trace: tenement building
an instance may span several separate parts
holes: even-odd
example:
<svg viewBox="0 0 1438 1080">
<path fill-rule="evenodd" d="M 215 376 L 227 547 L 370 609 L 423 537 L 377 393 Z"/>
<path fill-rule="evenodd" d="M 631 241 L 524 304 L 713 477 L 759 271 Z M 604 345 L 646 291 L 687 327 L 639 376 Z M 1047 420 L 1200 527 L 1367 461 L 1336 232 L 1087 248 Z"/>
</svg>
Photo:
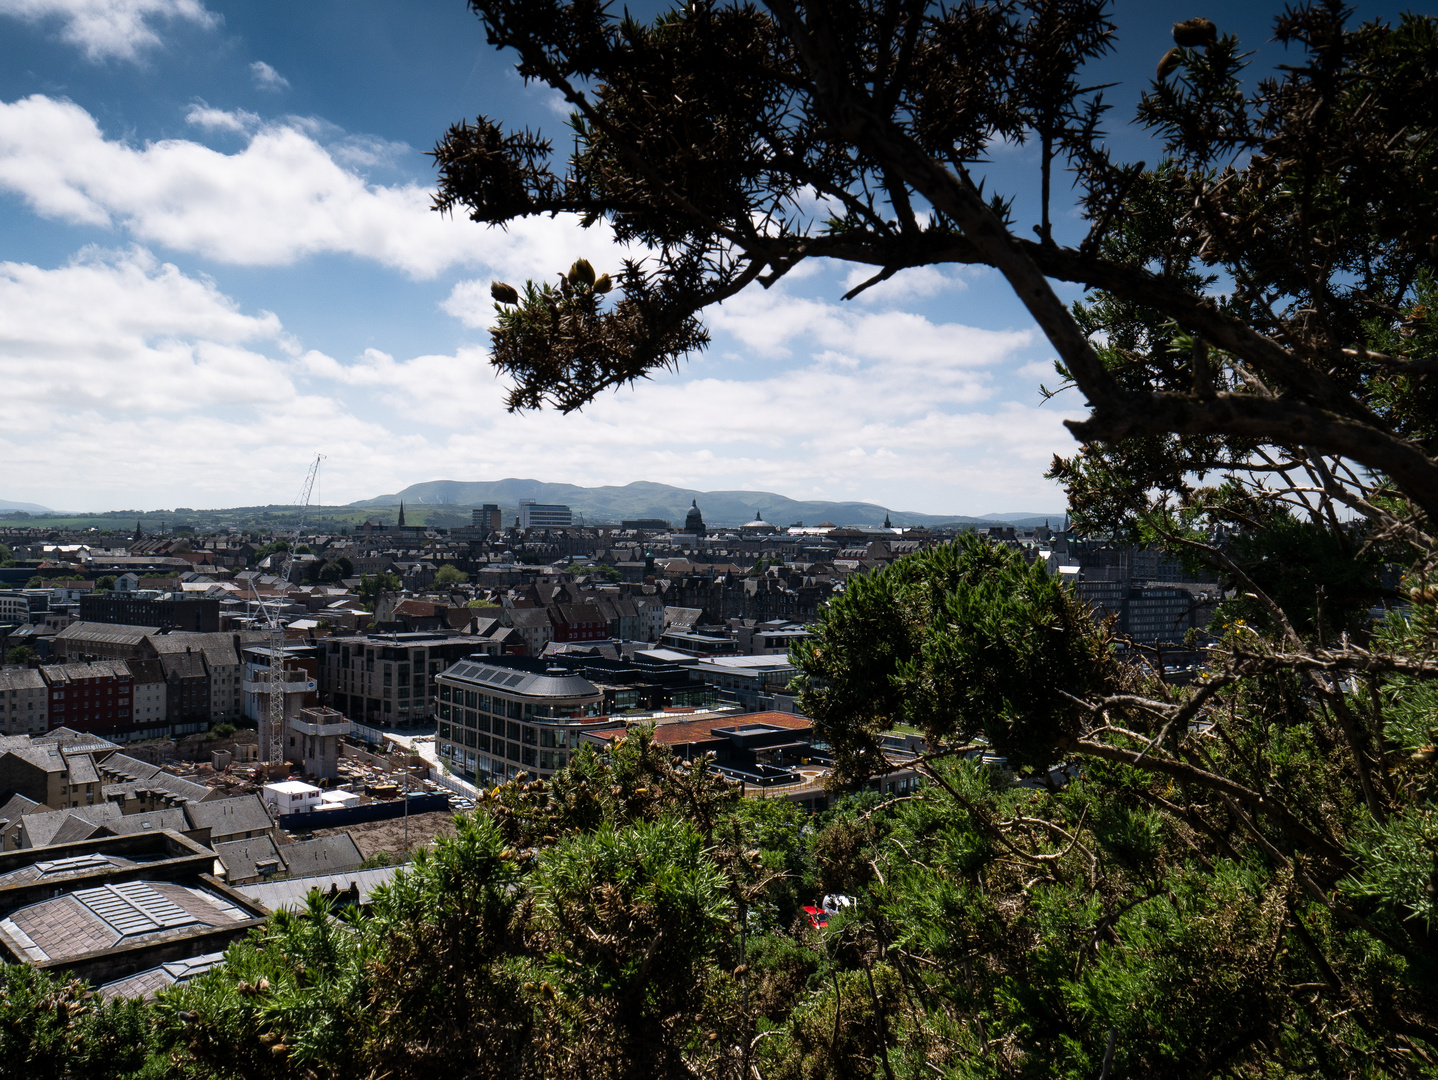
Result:
<svg viewBox="0 0 1438 1080">
<path fill-rule="evenodd" d="M 523 771 L 531 777 L 545 777 L 565 767 L 582 733 L 605 725 L 603 692 L 586 678 L 536 659 L 517 657 L 477 657 L 455 664 L 437 677 L 437 750 L 442 761 L 467 780 L 482 784 L 500 783 Z"/>
</svg>

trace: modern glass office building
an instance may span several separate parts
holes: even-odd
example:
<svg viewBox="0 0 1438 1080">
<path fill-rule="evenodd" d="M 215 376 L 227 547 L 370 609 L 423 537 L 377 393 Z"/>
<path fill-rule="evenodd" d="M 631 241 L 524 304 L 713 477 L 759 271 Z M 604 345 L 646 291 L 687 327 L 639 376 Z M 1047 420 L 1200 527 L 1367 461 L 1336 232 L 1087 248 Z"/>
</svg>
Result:
<svg viewBox="0 0 1438 1080">
<path fill-rule="evenodd" d="M 437 676 L 437 751 L 453 772 L 477 784 L 496 784 L 512 778 L 521 770 L 531 777 L 547 776 L 566 766 L 582 732 L 607 724 L 602 691 L 584 677 L 535 659 L 518 657 L 474 657 L 454 664 Z"/>
</svg>

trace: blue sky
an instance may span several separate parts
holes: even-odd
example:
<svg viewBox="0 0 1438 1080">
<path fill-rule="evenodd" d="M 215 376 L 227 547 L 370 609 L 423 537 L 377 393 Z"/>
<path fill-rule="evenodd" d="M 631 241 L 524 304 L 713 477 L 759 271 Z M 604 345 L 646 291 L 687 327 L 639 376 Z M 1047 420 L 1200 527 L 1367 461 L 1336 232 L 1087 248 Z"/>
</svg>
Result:
<svg viewBox="0 0 1438 1080">
<path fill-rule="evenodd" d="M 218 0 L 0 0 L 0 497 L 66 509 L 203 507 L 293 501 L 313 454 L 324 452 L 323 501 L 354 501 L 429 479 L 486 480 L 514 476 L 590 485 L 650 480 L 708 489 L 758 487 L 798 498 L 863 499 L 906 510 L 967 514 L 1058 509 L 1063 497 L 1041 476 L 1051 455 L 1074 447 L 1060 421 L 1082 413 L 1079 399 L 1038 400 L 1053 353 L 992 273 L 955 268 L 909 271 L 851 303 L 839 297 L 861 274 L 841 265 L 812 265 L 769 292 L 756 286 L 706 315 L 715 342 L 678 371 L 606 396 L 579 415 L 504 413 L 504 388 L 487 364 L 488 281 L 552 275 L 583 254 L 604 271 L 622 256 L 603 232 L 560 219 L 524 222 L 503 233 L 430 213 L 430 149 L 450 123 L 481 112 L 561 136 L 564 111 L 551 91 L 524 86 L 461 0 L 229 3 Z M 1119 85 L 1112 127 L 1121 128 L 1187 6 L 1118 3 L 1119 49 L 1094 74 Z M 1202 11 L 1258 52 L 1256 68 L 1283 60 L 1267 40 L 1275 5 L 1209 4 Z M 995 156 L 996 180 L 1027 178 L 1032 154 L 1021 148 Z M 1116 132 L 1122 153 L 1154 160 L 1158 150 L 1134 130 Z M 1397 10 L 1361 4 L 1363 18 Z"/>
</svg>

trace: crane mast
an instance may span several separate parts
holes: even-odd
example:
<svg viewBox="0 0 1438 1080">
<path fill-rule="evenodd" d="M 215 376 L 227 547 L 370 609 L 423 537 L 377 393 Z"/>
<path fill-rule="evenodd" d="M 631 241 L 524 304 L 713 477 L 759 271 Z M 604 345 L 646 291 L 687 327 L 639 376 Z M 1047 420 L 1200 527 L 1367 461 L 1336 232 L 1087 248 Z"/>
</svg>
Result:
<svg viewBox="0 0 1438 1080">
<path fill-rule="evenodd" d="M 265 607 L 270 635 L 269 664 L 269 700 L 267 714 L 263 717 L 260 746 L 265 764 L 271 767 L 284 761 L 285 712 L 284 707 L 284 629 L 277 610 Z M 280 591 L 288 584 L 294 560 L 294 550 L 302 534 L 311 495 L 323 455 L 318 453 L 309 470 L 298 502 L 299 514 L 289 545 L 290 550 L 284 553 L 279 579 Z"/>
</svg>

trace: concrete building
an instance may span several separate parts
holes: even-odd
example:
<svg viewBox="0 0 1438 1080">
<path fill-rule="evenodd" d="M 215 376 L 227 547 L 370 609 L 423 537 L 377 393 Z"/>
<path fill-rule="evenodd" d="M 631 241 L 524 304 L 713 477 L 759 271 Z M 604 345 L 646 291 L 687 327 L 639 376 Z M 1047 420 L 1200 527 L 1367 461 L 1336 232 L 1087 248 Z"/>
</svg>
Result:
<svg viewBox="0 0 1438 1080">
<path fill-rule="evenodd" d="M 13 735 L 42 734 L 49 728 L 49 692 L 47 684 L 37 669 L 7 668 L 0 671 L 0 734 Z"/>
<path fill-rule="evenodd" d="M 15 624 L 28 622 L 30 617 L 30 599 L 24 592 L 8 591 L 0 591 L 0 624 Z"/>
<path fill-rule="evenodd" d="M 55 635 L 54 644 L 56 658 L 62 662 L 76 662 L 92 660 L 154 657 L 158 654 L 148 640 L 149 635 L 159 633 L 159 627 L 148 625 L 118 625 L 81 621 L 70 624 Z"/>
<path fill-rule="evenodd" d="M 166 691 L 167 686 L 162 665 L 156 659 L 139 659 L 124 662 L 131 673 L 131 714 L 132 726 L 129 731 L 118 730 L 106 737 L 118 742 L 129 742 L 168 737 L 172 734 L 167 718 Z"/>
<path fill-rule="evenodd" d="M 365 725 L 380 728 L 425 726 L 433 724 L 435 680 L 441 671 L 481 647 L 473 637 L 447 632 L 417 632 L 330 638 L 319 644 L 320 702 Z"/>
<path fill-rule="evenodd" d="M 570 528 L 573 523 L 572 511 L 567 505 L 555 504 L 539 504 L 534 500 L 519 500 L 519 526 L 521 530 L 552 528 Z"/>
<path fill-rule="evenodd" d="M 340 755 L 340 737 L 349 733 L 350 725 L 344 714 L 323 706 L 301 709 L 287 720 L 286 759 L 300 764 L 306 775 L 312 775 L 318 779 L 334 779 L 338 777 L 338 762 Z"/>
<path fill-rule="evenodd" d="M 109 592 L 88 594 L 80 598 L 80 617 L 83 621 L 113 624 L 157 626 L 168 629 L 205 633 L 218 632 L 220 607 L 218 599 L 169 594 L 146 598 L 132 593 Z"/>
<path fill-rule="evenodd" d="M 320 789 L 313 785 L 297 780 L 284 780 L 265 785 L 263 789 L 263 798 L 266 805 L 276 817 L 313 811 L 318 804 Z"/>
<path fill-rule="evenodd" d="M 588 680 L 561 667 L 550 667 L 544 661 L 517 657 L 478 657 L 454 665 L 441 674 L 438 681 L 437 750 L 441 760 L 472 783 L 489 784 L 511 779 L 521 770 L 532 776 L 547 776 L 566 766 L 582 732 L 603 724 L 604 694 Z"/>
<path fill-rule="evenodd" d="M 503 527 L 500 507 L 496 504 L 486 504 L 472 510 L 472 527 L 494 533 L 501 532 Z"/>
<path fill-rule="evenodd" d="M 0 752 L 0 791 L 13 793 L 54 810 L 93 805 L 103 800 L 102 782 L 89 749 L 73 749 L 61 743 L 27 739 L 22 745 L 10 745 Z"/>
</svg>

